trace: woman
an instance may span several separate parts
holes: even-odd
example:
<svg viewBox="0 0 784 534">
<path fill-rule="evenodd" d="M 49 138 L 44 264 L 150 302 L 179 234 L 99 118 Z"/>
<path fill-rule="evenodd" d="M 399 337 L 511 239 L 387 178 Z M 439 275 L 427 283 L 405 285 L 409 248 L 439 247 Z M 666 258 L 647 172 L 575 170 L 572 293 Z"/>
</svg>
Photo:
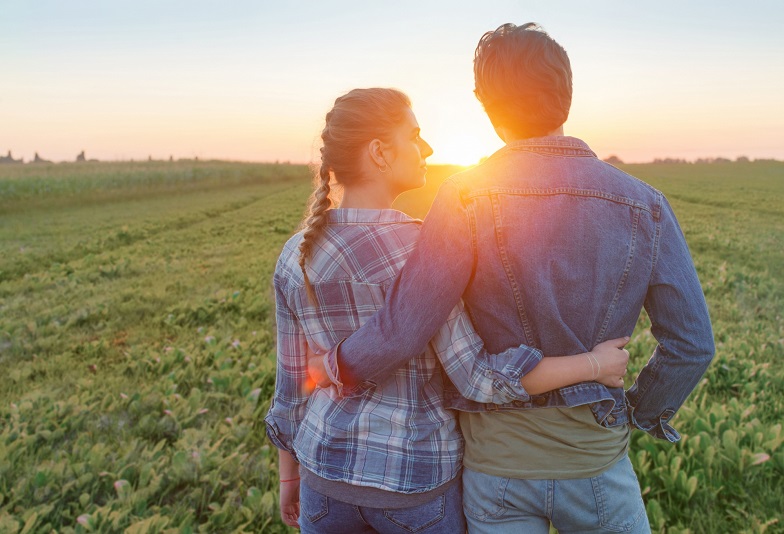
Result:
<svg viewBox="0 0 784 534">
<path fill-rule="evenodd" d="M 542 360 L 540 351 L 522 346 L 497 355 L 487 355 L 461 304 L 455 309 L 426 351 L 380 383 L 344 395 L 334 387 L 317 389 L 309 394 L 306 359 L 308 346 L 321 353 L 355 330 L 384 304 L 384 289 L 392 282 L 416 243 L 420 223 L 390 208 L 399 193 L 424 185 L 425 160 L 433 153 L 421 136 L 407 96 L 394 89 L 356 89 L 337 99 L 326 117 L 318 185 L 304 229 L 286 243 L 275 270 L 278 341 L 278 361 L 275 397 L 266 419 L 269 436 L 280 450 L 280 504 L 283 521 L 306 532 L 464 532 L 460 478 L 462 443 L 454 413 L 443 407 L 444 372 L 463 395 L 480 402 L 506 403 L 577 382 L 595 380 L 614 387 L 626 370 L 625 340 L 606 341 L 590 353 Z M 340 207 L 333 209 L 330 196 L 333 181 L 343 187 Z"/>
</svg>

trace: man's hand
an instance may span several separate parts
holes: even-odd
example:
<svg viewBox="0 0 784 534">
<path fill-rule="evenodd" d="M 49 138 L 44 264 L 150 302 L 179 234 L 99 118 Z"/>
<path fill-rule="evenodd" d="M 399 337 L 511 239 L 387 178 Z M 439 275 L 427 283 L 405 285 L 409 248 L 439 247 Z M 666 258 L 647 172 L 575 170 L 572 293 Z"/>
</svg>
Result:
<svg viewBox="0 0 784 534">
<path fill-rule="evenodd" d="M 308 345 L 307 359 L 308 373 L 313 385 L 324 388 L 328 387 L 332 384 L 326 371 L 326 368 L 324 364 L 324 355 L 314 353 Z M 311 390 L 316 388 L 314 386 Z"/>
</svg>

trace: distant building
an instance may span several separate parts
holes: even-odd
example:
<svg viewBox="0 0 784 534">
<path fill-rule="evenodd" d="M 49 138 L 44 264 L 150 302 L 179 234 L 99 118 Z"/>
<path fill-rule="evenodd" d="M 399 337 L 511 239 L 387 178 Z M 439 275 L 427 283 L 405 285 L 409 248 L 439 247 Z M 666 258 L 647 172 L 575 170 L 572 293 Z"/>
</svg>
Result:
<svg viewBox="0 0 784 534">
<path fill-rule="evenodd" d="M 84 162 L 86 161 L 85 152 L 83 149 L 77 156 L 75 161 L 78 162 Z"/>
<path fill-rule="evenodd" d="M 12 157 L 11 149 L 10 151 L 9 149 L 7 156 L 0 156 L 0 164 L 19 164 L 23 163 L 23 159 L 21 159 L 21 158 L 17 160 Z"/>
</svg>

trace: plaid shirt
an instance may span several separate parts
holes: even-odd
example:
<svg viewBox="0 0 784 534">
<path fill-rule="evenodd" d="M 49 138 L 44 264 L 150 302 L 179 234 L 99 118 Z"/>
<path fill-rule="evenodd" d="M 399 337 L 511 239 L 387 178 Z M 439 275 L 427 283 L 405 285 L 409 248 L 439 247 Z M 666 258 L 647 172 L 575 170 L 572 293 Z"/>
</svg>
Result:
<svg viewBox="0 0 784 534">
<path fill-rule="evenodd" d="M 454 478 L 461 467 L 463 444 L 454 413 L 444 407 L 443 392 L 445 378 L 440 365 L 461 393 L 475 401 L 504 403 L 529 397 L 520 384 L 521 375 L 534 367 L 542 358 L 540 351 L 526 347 L 512 348 L 498 355 L 487 355 L 461 302 L 454 310 L 425 351 L 378 383 L 368 383 L 356 396 L 342 397 L 336 387 L 318 388 L 310 394 L 307 389 L 307 345 L 316 353 L 327 351 L 360 327 L 384 304 L 385 289 L 392 283 L 416 244 L 422 223 L 394 210 L 333 209 L 328 212 L 329 222 L 322 237 L 315 244 L 307 269 L 320 306 L 310 305 L 298 261 L 301 232 L 287 242 L 279 258 L 274 276 L 277 314 L 277 378 L 274 398 L 266 419 L 268 435 L 275 445 L 292 453 L 302 466 L 325 479 L 405 493 L 427 492 Z M 379 347 L 379 357 L 383 358 L 383 347 Z"/>
</svg>

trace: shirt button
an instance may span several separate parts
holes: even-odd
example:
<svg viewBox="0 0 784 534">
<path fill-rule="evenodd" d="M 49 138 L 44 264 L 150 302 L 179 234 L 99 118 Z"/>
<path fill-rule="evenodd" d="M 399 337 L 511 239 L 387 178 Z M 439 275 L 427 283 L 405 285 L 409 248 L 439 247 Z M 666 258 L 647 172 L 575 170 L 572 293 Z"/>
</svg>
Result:
<svg viewBox="0 0 784 534">
<path fill-rule="evenodd" d="M 524 403 L 523 402 L 519 400 L 516 400 L 512 402 L 515 407 L 522 407 Z"/>
<path fill-rule="evenodd" d="M 544 397 L 535 397 L 533 400 L 534 404 L 540 406 L 544 405 L 546 401 Z"/>
<path fill-rule="evenodd" d="M 609 424 L 613 424 L 616 420 L 616 419 L 614 416 L 610 415 L 607 417 L 607 421 Z"/>
</svg>

